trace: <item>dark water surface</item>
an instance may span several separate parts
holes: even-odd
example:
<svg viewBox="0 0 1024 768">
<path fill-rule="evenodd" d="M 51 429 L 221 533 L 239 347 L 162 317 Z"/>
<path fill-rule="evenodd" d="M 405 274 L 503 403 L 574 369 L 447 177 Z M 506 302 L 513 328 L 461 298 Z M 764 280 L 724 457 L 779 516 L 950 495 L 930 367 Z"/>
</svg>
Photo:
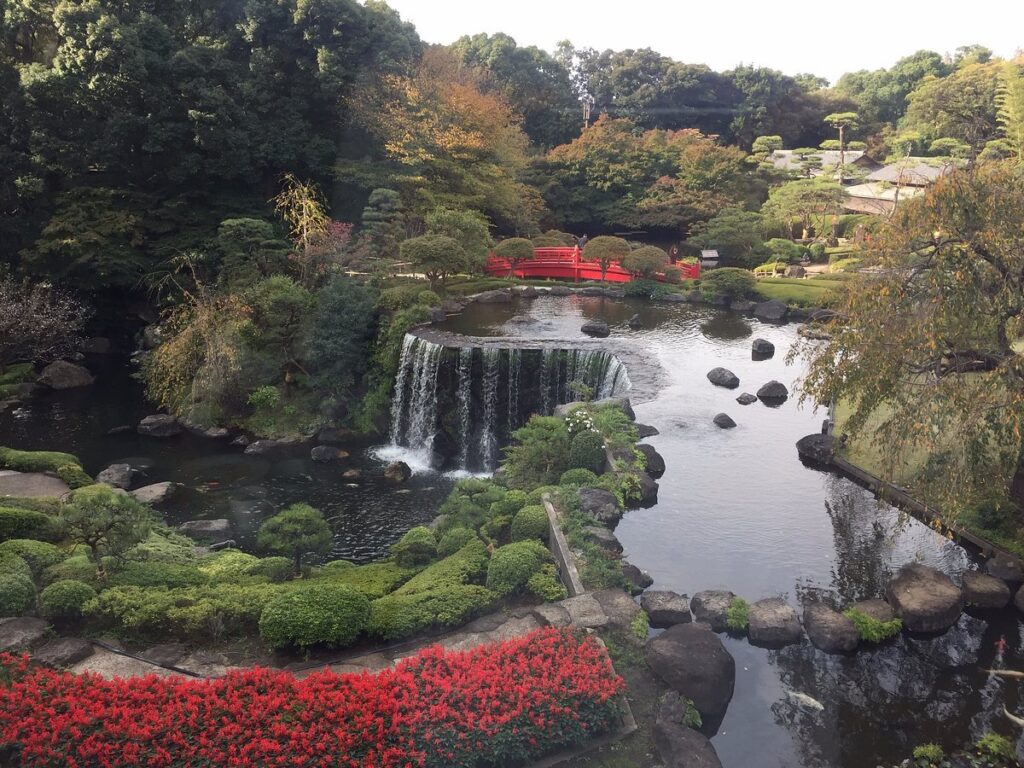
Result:
<svg viewBox="0 0 1024 768">
<path fill-rule="evenodd" d="M 639 421 L 656 426 L 661 434 L 647 440 L 664 456 L 667 466 L 656 507 L 628 512 L 615 531 L 630 561 L 652 573 L 656 587 L 692 594 L 703 589 L 729 589 L 750 601 L 781 595 L 797 608 L 806 599 L 824 599 L 839 608 L 856 599 L 881 596 L 886 581 L 901 564 L 916 560 L 941 569 L 953 577 L 977 565 L 965 551 L 917 521 L 905 517 L 850 481 L 801 465 L 794 446 L 800 437 L 819 430 L 825 413 L 790 399 L 778 408 L 739 405 L 734 398 L 776 378 L 793 391 L 801 367 L 785 365 L 786 354 L 796 338 L 796 325 L 774 326 L 741 316 L 701 307 L 574 296 L 500 305 L 472 305 L 447 327 L 471 335 L 567 339 L 582 336 L 578 328 L 589 318 L 605 319 L 612 328 L 611 340 L 656 359 L 661 367 L 660 386 L 652 399 L 634 404 Z M 1020 626 L 1012 609 L 983 619 L 964 615 L 956 628 L 939 638 L 913 639 L 905 635 L 891 643 L 847 657 L 823 654 L 808 643 L 779 650 L 758 649 L 741 639 L 722 637 L 737 666 L 736 692 L 713 743 L 726 768 L 816 766 L 867 768 L 902 761 L 916 744 L 934 741 L 951 750 L 994 729 L 1015 740 L 1018 734 L 1002 715 L 1003 704 L 1015 712 L 1017 683 L 987 676 L 980 668 L 999 665 L 1022 668 Z M 726 366 L 740 377 L 740 388 L 733 391 L 711 386 L 705 374 L 713 367 Z M 775 343 L 776 355 L 768 361 L 752 361 L 750 343 L 757 336 Z M 787 692 L 804 693 L 824 705 L 821 713 L 797 706 Z M 711 419 L 724 410 L 739 427 L 720 431 Z M 1008 644 L 1005 660 L 996 661 L 996 643 L 1003 636 Z M 632 331 L 626 321 L 639 313 L 644 328 Z"/>
<path fill-rule="evenodd" d="M 388 547 L 410 528 L 431 521 L 454 481 L 445 475 L 417 475 L 401 487 L 394 487 L 371 475 L 380 473 L 385 462 L 375 458 L 366 445 L 342 446 L 352 454 L 350 458 L 326 465 L 311 462 L 308 447 L 269 457 L 245 456 L 242 448 L 184 433 L 169 439 L 146 438 L 134 432 L 135 424 L 154 409 L 146 404 L 140 385 L 131 378 L 131 367 L 91 359 L 88 364 L 97 374 L 96 384 L 89 388 L 46 394 L 0 415 L 0 444 L 25 449 L 65 451 L 79 456 L 87 472 L 94 475 L 110 464 L 122 461 L 147 469 L 136 485 L 169 480 L 184 484 L 186 489 L 161 508 L 169 524 L 200 518 L 229 518 L 240 546 L 250 548 L 260 522 L 291 503 L 306 502 L 323 511 L 334 531 L 334 548 L 330 557 L 364 562 L 386 555 Z M 341 478 L 343 471 L 354 468 L 363 470 L 366 477 L 355 482 Z M 131 425 L 133 430 L 109 436 L 106 432 L 121 425 Z"/>
</svg>

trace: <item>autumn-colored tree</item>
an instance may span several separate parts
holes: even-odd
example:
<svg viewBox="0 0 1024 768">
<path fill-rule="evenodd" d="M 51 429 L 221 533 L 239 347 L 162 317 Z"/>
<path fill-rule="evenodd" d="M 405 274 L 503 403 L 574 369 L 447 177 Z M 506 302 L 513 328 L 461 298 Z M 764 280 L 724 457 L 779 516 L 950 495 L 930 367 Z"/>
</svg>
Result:
<svg viewBox="0 0 1024 768">
<path fill-rule="evenodd" d="M 495 254 L 500 257 L 506 259 L 509 263 L 510 268 L 509 277 L 514 276 L 515 270 L 519 264 L 534 257 L 534 245 L 532 241 L 524 238 L 509 238 L 499 242 L 495 247 Z"/>
<path fill-rule="evenodd" d="M 956 172 L 936 183 L 926 194 L 904 202 L 865 252 L 864 263 L 869 267 L 847 285 L 836 307 L 840 320 L 831 325 L 826 342 L 802 342 L 799 350 L 809 358 L 809 370 L 802 384 L 803 397 L 819 402 L 843 403 L 853 411 L 843 427 L 851 436 L 873 440 L 888 462 L 890 475 L 913 474 L 899 479 L 927 500 L 940 504 L 949 514 L 1013 486 L 1018 502 L 1022 492 L 1022 436 L 1024 432 L 1024 360 L 1018 347 L 1024 325 L 1024 175 L 1012 164 L 981 163 L 975 169 Z M 912 455 L 927 457 L 920 470 L 902 464 Z"/>
<path fill-rule="evenodd" d="M 588 241 L 583 251 L 583 259 L 598 262 L 601 270 L 601 280 L 605 281 L 607 270 L 613 263 L 620 261 L 629 255 L 631 250 L 628 242 L 621 238 L 610 236 L 599 236 Z"/>
<path fill-rule="evenodd" d="M 331 232 L 331 222 L 323 194 L 318 186 L 310 182 L 305 182 L 288 172 L 282 178 L 282 190 L 273 200 L 276 210 L 288 225 L 295 252 L 294 259 L 300 282 L 309 288 L 324 269 L 324 246 Z"/>
</svg>

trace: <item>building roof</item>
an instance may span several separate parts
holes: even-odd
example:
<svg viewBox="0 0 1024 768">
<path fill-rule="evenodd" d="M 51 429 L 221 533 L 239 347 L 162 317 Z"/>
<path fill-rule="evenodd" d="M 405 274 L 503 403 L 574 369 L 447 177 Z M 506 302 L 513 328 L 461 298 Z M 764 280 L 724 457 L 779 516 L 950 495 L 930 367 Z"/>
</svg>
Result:
<svg viewBox="0 0 1024 768">
<path fill-rule="evenodd" d="M 946 159 L 934 158 L 908 157 L 902 160 L 888 164 L 868 175 L 865 179 L 870 182 L 884 182 L 895 184 L 918 186 L 926 186 L 952 171 L 955 166 L 953 162 Z"/>
<path fill-rule="evenodd" d="M 767 158 L 778 170 L 795 171 L 802 171 L 803 167 L 801 156 L 794 154 L 794 150 L 776 150 Z M 808 156 L 819 158 L 821 162 L 821 169 L 811 169 L 811 175 L 818 175 L 827 168 L 838 167 L 840 160 L 840 152 L 836 150 L 819 150 Z M 845 165 L 862 164 L 873 164 L 863 151 L 857 150 L 845 150 Z"/>
<path fill-rule="evenodd" d="M 895 201 L 899 193 L 899 199 L 908 199 L 924 192 L 920 187 L 901 188 L 882 182 L 868 182 L 860 184 L 852 185 L 843 189 L 849 197 L 878 200 Z"/>
</svg>

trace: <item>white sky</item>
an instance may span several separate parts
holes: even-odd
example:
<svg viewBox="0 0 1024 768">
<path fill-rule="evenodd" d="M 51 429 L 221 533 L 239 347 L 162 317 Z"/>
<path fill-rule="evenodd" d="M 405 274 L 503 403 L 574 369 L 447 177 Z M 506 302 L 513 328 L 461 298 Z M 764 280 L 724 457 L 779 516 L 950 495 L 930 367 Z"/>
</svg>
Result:
<svg viewBox="0 0 1024 768">
<path fill-rule="evenodd" d="M 569 39 L 578 47 L 616 50 L 648 47 L 684 63 L 704 63 L 719 71 L 744 63 L 771 67 L 789 74 L 811 72 L 835 81 L 843 72 L 891 66 L 898 58 L 924 48 L 947 54 L 962 45 L 978 43 L 991 48 L 997 56 L 1008 57 L 1024 45 L 1024 0 L 862 0 L 845 4 L 805 0 L 780 0 L 754 3 L 747 0 L 493 0 L 387 0 L 405 19 L 413 22 L 424 41 L 448 44 L 464 34 L 505 32 L 522 45 L 533 45 L 551 51 L 560 40 Z"/>
</svg>

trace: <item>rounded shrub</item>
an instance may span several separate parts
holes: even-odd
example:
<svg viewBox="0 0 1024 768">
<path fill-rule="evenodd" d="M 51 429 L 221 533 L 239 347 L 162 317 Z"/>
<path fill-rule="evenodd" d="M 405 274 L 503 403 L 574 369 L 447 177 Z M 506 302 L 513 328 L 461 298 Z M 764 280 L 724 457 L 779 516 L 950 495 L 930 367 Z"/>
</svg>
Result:
<svg viewBox="0 0 1024 768">
<path fill-rule="evenodd" d="M 598 482 L 598 478 L 596 474 L 588 469 L 580 468 L 576 468 L 567 471 L 560 477 L 560 486 L 585 487 L 592 486 Z"/>
<path fill-rule="evenodd" d="M 426 564 L 437 557 L 437 542 L 432 532 L 424 526 L 418 526 L 411 529 L 395 544 L 391 548 L 391 552 L 399 566 L 408 567 Z"/>
<path fill-rule="evenodd" d="M 62 480 L 72 489 L 76 489 L 86 487 L 92 485 L 95 481 L 79 466 L 75 464 L 69 463 L 58 466 L 56 470 L 58 477 Z"/>
<path fill-rule="evenodd" d="M 53 544 L 31 539 L 11 539 L 0 544 L 0 556 L 6 553 L 21 557 L 28 563 L 34 574 L 40 574 L 47 568 L 63 561 L 67 557 L 66 553 Z"/>
<path fill-rule="evenodd" d="M 20 556 L 15 554 L 0 552 L 0 576 L 5 576 L 14 575 L 32 578 L 33 574 L 30 566 L 26 560 Z"/>
<path fill-rule="evenodd" d="M 88 584 L 75 580 L 59 580 L 48 586 L 40 593 L 39 600 L 40 611 L 47 618 L 54 620 L 66 620 L 80 618 L 83 613 L 83 606 L 90 600 L 97 596 L 96 590 Z"/>
<path fill-rule="evenodd" d="M 321 566 L 320 570 L 328 572 L 335 573 L 354 568 L 356 567 L 354 563 L 346 560 L 334 560 L 326 563 Z"/>
<path fill-rule="evenodd" d="M 281 583 L 290 579 L 294 574 L 294 568 L 293 563 L 288 557 L 274 556 L 272 557 L 262 558 L 247 570 L 247 575 L 264 577 L 274 583 Z"/>
<path fill-rule="evenodd" d="M 521 490 L 509 490 L 501 500 L 493 502 L 490 506 L 490 513 L 492 517 L 505 516 L 511 517 L 528 503 L 528 496 L 526 492 Z"/>
<path fill-rule="evenodd" d="M 68 579 L 83 581 L 91 583 L 96 577 L 97 567 L 85 554 L 72 556 L 61 562 L 45 569 L 40 580 L 41 584 L 46 585 L 59 580 Z"/>
<path fill-rule="evenodd" d="M 221 551 L 208 555 L 201 560 L 198 565 L 199 570 L 212 581 L 226 582 L 235 581 L 246 575 L 250 569 L 260 560 L 256 556 L 234 549 L 226 549 Z"/>
<path fill-rule="evenodd" d="M 571 443 L 568 460 L 569 466 L 574 469 L 585 469 L 598 474 L 602 471 L 605 463 L 605 456 L 604 443 L 600 434 L 592 431 L 583 431 L 574 436 Z"/>
<path fill-rule="evenodd" d="M 270 646 L 276 648 L 291 647 L 304 648 L 316 645 L 344 646 L 352 643 L 367 625 L 370 613 L 370 601 L 362 592 L 348 585 L 332 583 L 314 584 L 302 589 L 286 592 L 270 600 L 263 608 L 259 621 L 260 635 Z"/>
<path fill-rule="evenodd" d="M 545 546 L 536 541 L 519 541 L 501 547 L 494 552 L 488 567 L 486 587 L 500 595 L 509 595 L 519 591 L 526 586 L 530 578 L 541 569 L 551 556 Z"/>
<path fill-rule="evenodd" d="M 476 534 L 470 529 L 462 527 L 457 527 L 451 529 L 443 535 L 437 546 L 437 553 L 439 557 L 444 558 L 449 556 L 460 550 L 468 543 L 474 539 Z"/>
<path fill-rule="evenodd" d="M 57 521 L 44 513 L 26 509 L 0 506 L 0 542 L 12 539 L 32 539 L 46 541 L 52 540 L 56 535 Z"/>
<path fill-rule="evenodd" d="M 15 616 L 22 615 L 30 609 L 35 599 L 35 588 L 31 579 L 23 575 L 0 576 L 0 617 Z"/>
<path fill-rule="evenodd" d="M 417 296 L 417 303 L 420 304 L 431 307 L 435 307 L 441 305 L 441 298 L 437 293 L 431 290 L 421 290 Z"/>
<path fill-rule="evenodd" d="M 156 561 L 128 562 L 109 576 L 109 583 L 113 586 L 129 586 L 179 588 L 198 585 L 208 581 L 208 577 L 194 565 L 189 565 Z"/>
<path fill-rule="evenodd" d="M 545 564 L 540 570 L 532 575 L 527 582 L 527 591 L 545 602 L 552 602 L 564 599 L 569 596 L 567 590 L 558 577 L 554 564 Z"/>
<path fill-rule="evenodd" d="M 499 597 L 490 590 L 477 585 L 450 585 L 445 587 L 412 594 L 398 594 L 388 595 L 376 600 L 372 603 L 368 629 L 369 634 L 387 641 L 401 640 L 430 629 L 459 626 L 491 609 Z"/>
<path fill-rule="evenodd" d="M 550 532 L 549 519 L 545 508 L 541 505 L 529 505 L 524 507 L 514 516 L 511 526 L 511 537 L 513 542 L 535 540 L 546 540 Z"/>
<path fill-rule="evenodd" d="M 721 299 L 732 299 L 745 298 L 754 294 L 756 283 L 753 273 L 746 269 L 724 267 L 711 270 L 702 275 L 699 289 L 703 297 L 708 300 Z"/>
<path fill-rule="evenodd" d="M 560 490 L 559 486 L 549 485 L 538 487 L 531 491 L 527 495 L 527 503 L 531 505 L 541 505 L 544 494 L 550 494 L 553 498 L 557 497 Z"/>
</svg>

